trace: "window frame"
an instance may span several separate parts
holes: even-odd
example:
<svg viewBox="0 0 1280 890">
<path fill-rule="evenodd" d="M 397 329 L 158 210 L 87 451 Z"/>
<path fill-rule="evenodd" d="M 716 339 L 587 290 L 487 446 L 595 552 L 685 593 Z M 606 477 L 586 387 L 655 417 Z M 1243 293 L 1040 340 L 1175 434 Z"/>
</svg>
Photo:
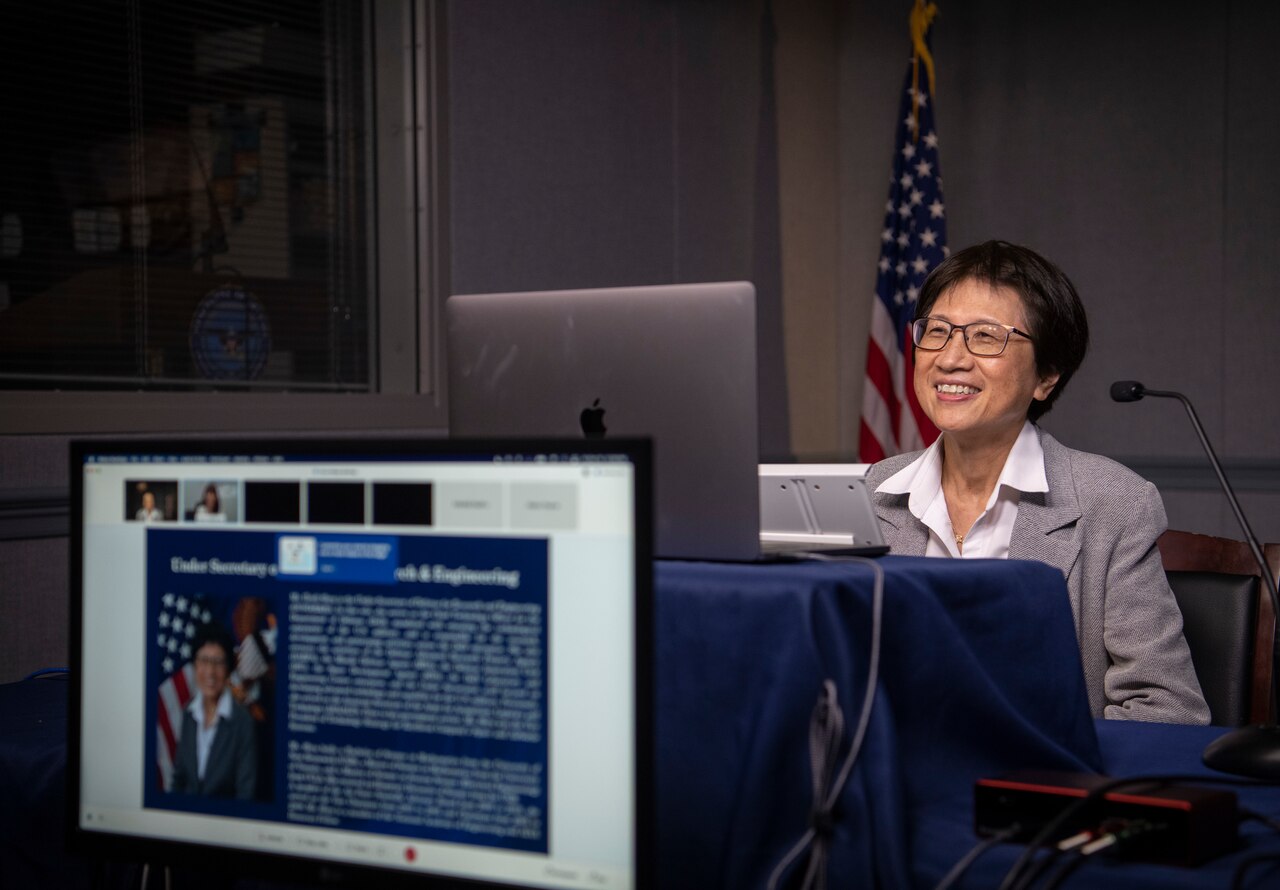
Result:
<svg viewBox="0 0 1280 890">
<path fill-rule="evenodd" d="M 373 143 L 366 169 L 375 252 L 369 265 L 373 340 L 370 393 L 327 393 L 296 391 L 218 391 L 0 390 L 0 435 L 292 430 L 443 429 L 447 426 L 441 322 L 448 285 L 447 261 L 446 28 L 443 0 L 378 0 L 364 3 L 366 48 L 366 112 Z"/>
</svg>

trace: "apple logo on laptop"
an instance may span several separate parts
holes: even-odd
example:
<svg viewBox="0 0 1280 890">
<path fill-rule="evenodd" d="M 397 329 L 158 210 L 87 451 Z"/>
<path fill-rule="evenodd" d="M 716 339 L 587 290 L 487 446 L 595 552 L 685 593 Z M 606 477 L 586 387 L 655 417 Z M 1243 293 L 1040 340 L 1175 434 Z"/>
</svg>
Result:
<svg viewBox="0 0 1280 890">
<path fill-rule="evenodd" d="M 596 398 L 590 407 L 584 408 L 580 415 L 580 424 L 585 437 L 589 439 L 603 438 L 607 429 L 603 420 L 605 409 L 600 406 L 600 399 Z"/>
</svg>

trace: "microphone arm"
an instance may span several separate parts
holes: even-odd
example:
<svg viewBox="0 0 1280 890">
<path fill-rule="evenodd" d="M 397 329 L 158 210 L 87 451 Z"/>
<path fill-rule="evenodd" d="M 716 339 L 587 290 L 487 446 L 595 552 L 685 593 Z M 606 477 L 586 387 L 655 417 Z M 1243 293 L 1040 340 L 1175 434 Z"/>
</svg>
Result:
<svg viewBox="0 0 1280 890">
<path fill-rule="evenodd" d="M 1274 782 L 1280 780 L 1280 727 L 1269 718 L 1266 723 L 1238 728 L 1216 738 L 1203 751 L 1202 760 L 1210 768 Z M 1262 574 L 1273 609 L 1273 620 L 1280 628 L 1280 591 L 1256 537 L 1248 523 L 1191 403 L 1187 397 L 1177 392 L 1149 390 L 1137 381 L 1118 381 L 1111 386 L 1111 397 L 1118 402 L 1138 401 L 1146 395 L 1176 399 L 1182 402 L 1227 498 Z M 1274 674 L 1276 655 L 1273 645 L 1272 651 L 1266 654 L 1272 668 L 1271 707 L 1275 707 L 1276 678 Z"/>
<path fill-rule="evenodd" d="M 1140 400 L 1145 396 L 1172 398 L 1181 402 L 1186 410 L 1196 433 L 1239 524 L 1266 583 L 1276 617 L 1280 620 L 1280 595 L 1275 577 L 1266 561 L 1259 541 L 1251 528 L 1229 483 L 1207 436 L 1189 399 L 1181 393 L 1148 389 L 1138 381 L 1118 381 L 1112 384 L 1110 392 L 1112 399 L 1118 402 L 1128 402 Z"/>
</svg>

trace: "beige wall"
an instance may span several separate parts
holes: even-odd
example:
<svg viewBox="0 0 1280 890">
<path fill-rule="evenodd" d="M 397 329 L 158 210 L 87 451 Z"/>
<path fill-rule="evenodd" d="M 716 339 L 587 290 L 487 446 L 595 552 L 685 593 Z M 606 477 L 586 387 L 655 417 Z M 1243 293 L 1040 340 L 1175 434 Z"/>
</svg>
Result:
<svg viewBox="0 0 1280 890">
<path fill-rule="evenodd" d="M 837 4 L 832 0 L 774 5 L 779 37 L 776 52 L 784 325 L 792 452 L 801 460 L 823 459 L 841 452 L 840 404 L 845 397 L 839 376 L 840 316 L 844 298 L 839 278 L 840 233 L 838 183 L 838 51 Z"/>
<path fill-rule="evenodd" d="M 851 3 L 836 0 L 775 3 L 779 37 L 776 60 L 778 105 L 786 354 L 794 457 L 799 461 L 856 460 L 864 365 L 884 199 L 887 195 L 899 90 L 909 50 L 907 4 Z"/>
</svg>

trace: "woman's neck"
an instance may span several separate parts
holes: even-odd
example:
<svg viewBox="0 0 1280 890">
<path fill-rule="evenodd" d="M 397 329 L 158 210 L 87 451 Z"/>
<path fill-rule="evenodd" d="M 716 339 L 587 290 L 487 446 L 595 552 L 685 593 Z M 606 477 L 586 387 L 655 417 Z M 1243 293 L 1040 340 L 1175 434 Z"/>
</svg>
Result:
<svg viewBox="0 0 1280 890">
<path fill-rule="evenodd" d="M 968 439 L 950 434 L 943 434 L 942 487 L 949 500 L 954 498 L 985 503 L 994 489 L 1022 427 L 1020 426 L 1008 434 L 997 437 L 985 437 L 979 440 Z"/>
<path fill-rule="evenodd" d="M 211 698 L 202 694 L 204 725 L 207 728 L 213 725 L 216 721 L 219 698 Z"/>
</svg>

